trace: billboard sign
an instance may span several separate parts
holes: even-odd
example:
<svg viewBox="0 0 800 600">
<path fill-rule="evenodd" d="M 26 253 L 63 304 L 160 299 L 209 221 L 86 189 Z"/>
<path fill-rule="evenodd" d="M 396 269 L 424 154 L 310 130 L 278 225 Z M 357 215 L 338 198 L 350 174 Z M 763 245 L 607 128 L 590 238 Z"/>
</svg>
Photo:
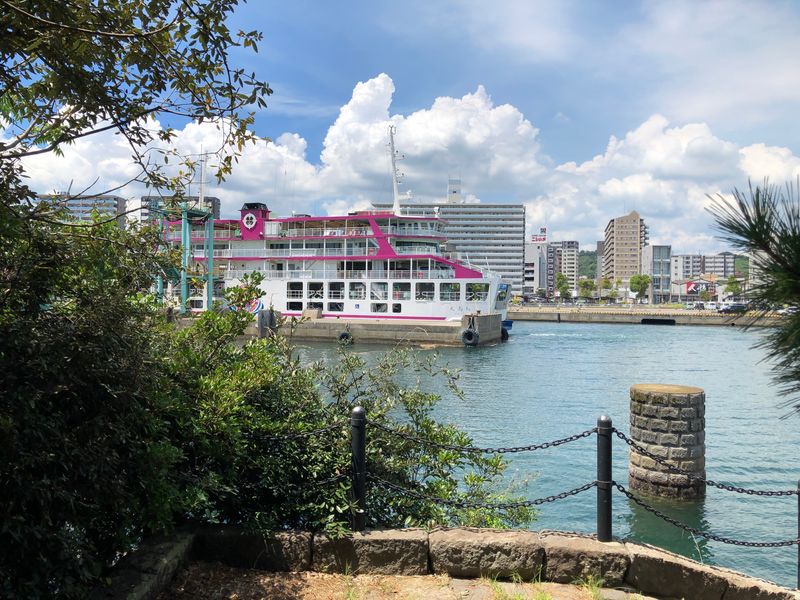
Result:
<svg viewBox="0 0 800 600">
<path fill-rule="evenodd" d="M 713 293 L 713 289 L 710 283 L 705 281 L 690 281 L 686 283 L 686 294 L 699 294 L 705 291 L 708 291 Z"/>
<path fill-rule="evenodd" d="M 540 227 L 539 233 L 531 236 L 531 242 L 536 243 L 545 243 L 547 240 L 547 226 L 543 227 Z"/>
</svg>

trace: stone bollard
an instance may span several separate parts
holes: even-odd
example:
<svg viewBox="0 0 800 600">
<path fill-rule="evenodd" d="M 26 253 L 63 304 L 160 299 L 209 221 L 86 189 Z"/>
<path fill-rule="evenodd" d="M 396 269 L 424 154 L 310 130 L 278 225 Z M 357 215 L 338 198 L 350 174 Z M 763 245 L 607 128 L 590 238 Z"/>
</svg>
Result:
<svg viewBox="0 0 800 600">
<path fill-rule="evenodd" d="M 630 388 L 630 438 L 649 452 L 681 470 L 705 477 L 705 393 L 701 388 L 687 386 L 655 384 L 636 384 Z M 706 495 L 704 483 L 673 471 L 649 457 L 641 455 L 631 448 L 629 466 L 629 485 L 631 489 L 658 496 L 679 499 L 691 499 L 702 498 Z"/>
</svg>

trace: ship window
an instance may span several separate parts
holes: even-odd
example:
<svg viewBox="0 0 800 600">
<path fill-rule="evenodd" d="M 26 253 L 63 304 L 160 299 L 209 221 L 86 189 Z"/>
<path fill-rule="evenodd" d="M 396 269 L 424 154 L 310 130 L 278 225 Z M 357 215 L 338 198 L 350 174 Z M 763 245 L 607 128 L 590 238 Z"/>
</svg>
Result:
<svg viewBox="0 0 800 600">
<path fill-rule="evenodd" d="M 303 282 L 287 282 L 287 298 L 303 298 Z"/>
<path fill-rule="evenodd" d="M 287 302 L 287 310 L 292 311 L 302 311 L 303 307 L 303 303 L 301 302 Z"/>
<path fill-rule="evenodd" d="M 392 312 L 395 313 L 401 313 L 402 311 L 402 307 L 400 303 L 393 303 L 392 306 Z"/>
<path fill-rule="evenodd" d="M 319 299 L 323 298 L 323 290 L 324 284 L 321 282 L 308 282 L 308 298 Z"/>
<path fill-rule="evenodd" d="M 371 312 L 378 313 L 386 313 L 388 309 L 388 307 L 386 303 L 372 303 L 371 306 Z"/>
<path fill-rule="evenodd" d="M 411 296 L 411 283 L 393 283 L 392 298 L 394 300 L 410 300 Z M 393 312 L 399 312 L 398 310 Z"/>
<path fill-rule="evenodd" d="M 488 297 L 490 287 L 488 283 L 468 283 L 466 289 L 466 301 L 485 301 Z"/>
<path fill-rule="evenodd" d="M 440 287 L 440 301 L 460 301 L 460 283 L 442 283 Z"/>
<path fill-rule="evenodd" d="M 328 311 L 331 312 L 342 312 L 344 309 L 344 303 L 340 302 L 329 302 L 328 305 Z"/>
<path fill-rule="evenodd" d="M 308 302 L 307 305 L 307 309 L 318 309 L 322 310 L 323 308 L 323 303 L 321 302 Z"/>
<path fill-rule="evenodd" d="M 330 299 L 336 299 L 334 300 L 344 299 L 344 282 L 329 282 L 328 297 Z"/>
<path fill-rule="evenodd" d="M 366 287 L 365 283 L 361 282 L 351 282 L 349 285 L 349 298 L 352 300 L 361 300 L 366 299 Z"/>
<path fill-rule="evenodd" d="M 433 283 L 426 282 L 424 283 L 416 283 L 416 287 L 415 300 L 434 300 L 435 284 Z"/>
<path fill-rule="evenodd" d="M 375 300 L 388 300 L 388 283 L 384 282 L 372 282 L 370 285 L 370 299 Z"/>
</svg>

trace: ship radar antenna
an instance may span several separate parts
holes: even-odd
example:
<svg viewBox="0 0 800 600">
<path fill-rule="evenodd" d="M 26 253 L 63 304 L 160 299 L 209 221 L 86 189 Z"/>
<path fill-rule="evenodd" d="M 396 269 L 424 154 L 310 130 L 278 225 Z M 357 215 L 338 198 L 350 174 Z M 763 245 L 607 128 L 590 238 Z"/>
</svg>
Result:
<svg viewBox="0 0 800 600">
<path fill-rule="evenodd" d="M 403 176 L 403 174 L 399 172 L 396 164 L 398 160 L 403 160 L 405 157 L 396 151 L 394 143 L 394 136 L 396 132 L 396 127 L 392 124 L 389 128 L 389 142 L 392 176 L 393 202 L 392 212 L 396 215 L 400 215 L 401 211 L 400 202 L 399 183 Z M 410 195 L 405 196 L 410 198 Z"/>
</svg>

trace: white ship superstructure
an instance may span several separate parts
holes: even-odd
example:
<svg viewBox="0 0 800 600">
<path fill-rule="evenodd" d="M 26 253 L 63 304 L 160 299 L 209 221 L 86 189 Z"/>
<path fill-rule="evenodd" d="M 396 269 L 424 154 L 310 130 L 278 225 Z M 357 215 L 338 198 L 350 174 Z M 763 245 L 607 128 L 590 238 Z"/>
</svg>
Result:
<svg viewBox="0 0 800 600">
<path fill-rule="evenodd" d="M 257 272 L 263 276 L 263 307 L 272 307 L 287 316 L 300 316 L 306 309 L 319 309 L 324 318 L 359 318 L 460 320 L 463 314 L 500 312 L 505 319 L 509 288 L 498 276 L 445 257 L 440 249 L 444 240 L 441 219 L 435 217 L 401 216 L 388 211 L 367 211 L 341 216 L 273 218 L 267 206 L 261 203 L 245 203 L 240 212 L 240 219 L 213 221 L 213 270 L 219 286 L 238 286 L 244 273 Z M 191 230 L 190 271 L 203 272 L 206 260 L 205 229 Z M 190 309 L 201 310 L 208 309 L 205 290 L 190 290 Z M 180 222 L 170 222 L 166 232 L 167 241 L 180 241 Z"/>
</svg>

